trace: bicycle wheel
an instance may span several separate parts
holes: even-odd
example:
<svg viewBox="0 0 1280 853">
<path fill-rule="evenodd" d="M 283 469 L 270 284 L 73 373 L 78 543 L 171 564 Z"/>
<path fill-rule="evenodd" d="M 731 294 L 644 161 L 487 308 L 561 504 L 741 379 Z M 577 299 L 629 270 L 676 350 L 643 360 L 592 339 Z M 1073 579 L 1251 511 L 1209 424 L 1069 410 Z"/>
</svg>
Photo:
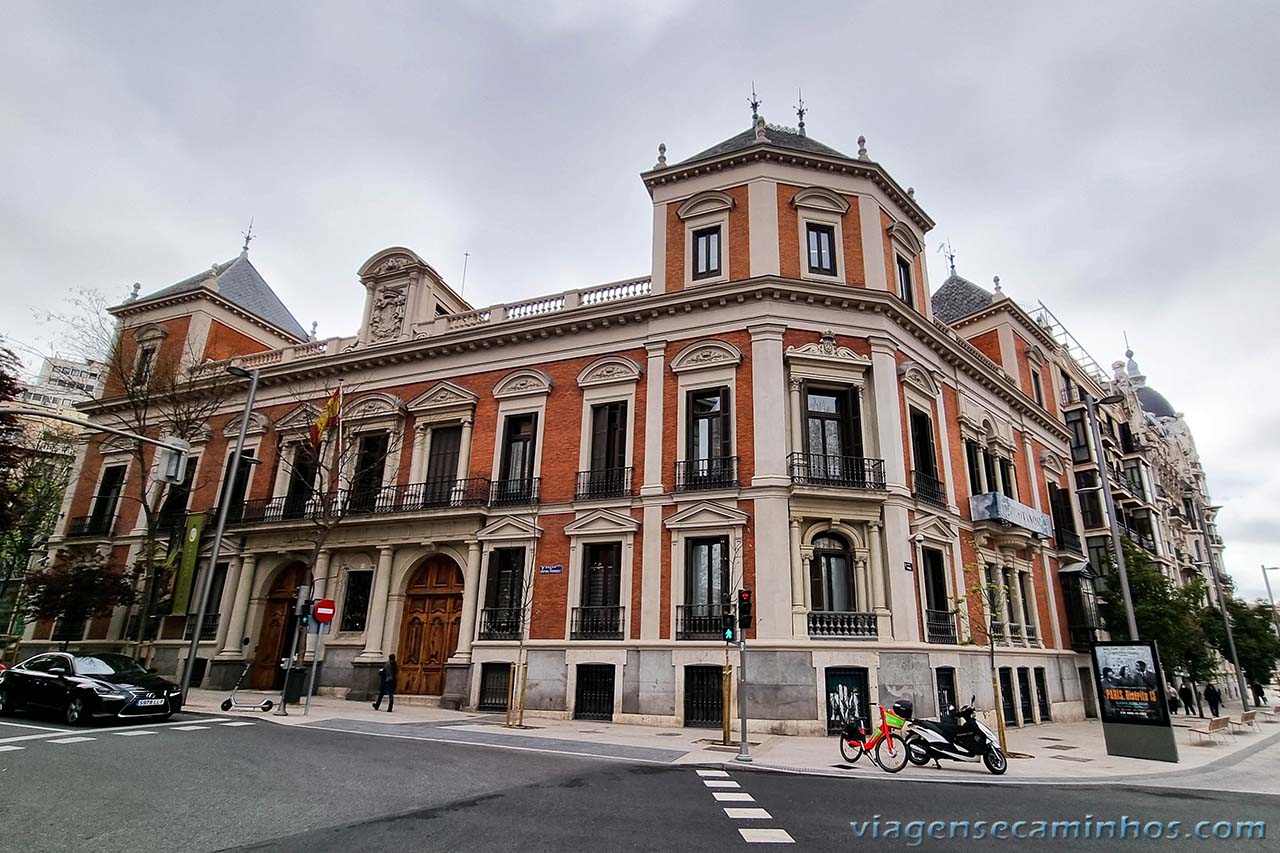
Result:
<svg viewBox="0 0 1280 853">
<path fill-rule="evenodd" d="M 865 751 L 861 743 L 851 743 L 841 735 L 840 742 L 840 753 L 845 762 L 851 764 L 855 763 L 861 758 Z"/>
<path fill-rule="evenodd" d="M 877 745 L 874 757 L 878 765 L 887 772 L 894 773 L 901 771 L 908 762 L 908 749 L 905 741 L 898 733 L 894 732 L 884 737 Z"/>
</svg>

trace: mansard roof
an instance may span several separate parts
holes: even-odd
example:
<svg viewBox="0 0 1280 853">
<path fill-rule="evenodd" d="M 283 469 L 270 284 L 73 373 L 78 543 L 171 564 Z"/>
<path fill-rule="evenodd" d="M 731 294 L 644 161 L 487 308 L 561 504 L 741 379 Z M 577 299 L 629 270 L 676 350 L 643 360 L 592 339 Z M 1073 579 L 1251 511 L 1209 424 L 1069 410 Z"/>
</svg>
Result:
<svg viewBox="0 0 1280 853">
<path fill-rule="evenodd" d="M 754 126 L 735 135 L 677 164 L 683 165 L 750 148 L 756 145 L 771 145 L 804 152 L 848 159 L 852 159 L 845 154 L 793 129 L 766 123 L 764 132 L 765 140 L 757 139 Z"/>
</svg>

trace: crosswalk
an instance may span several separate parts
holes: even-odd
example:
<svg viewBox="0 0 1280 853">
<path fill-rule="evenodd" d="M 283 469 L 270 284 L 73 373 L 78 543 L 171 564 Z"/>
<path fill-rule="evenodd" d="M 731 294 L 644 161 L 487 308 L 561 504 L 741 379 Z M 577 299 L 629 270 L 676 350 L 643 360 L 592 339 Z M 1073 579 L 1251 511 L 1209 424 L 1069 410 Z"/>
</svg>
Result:
<svg viewBox="0 0 1280 853">
<path fill-rule="evenodd" d="M 730 778 L 728 771 L 716 769 L 697 769 L 697 774 L 705 787 L 710 790 L 717 804 L 725 804 L 721 806 L 726 817 L 734 821 L 772 821 L 773 817 L 767 809 L 758 805 L 743 805 L 757 802 L 751 794 L 741 789 L 740 783 Z M 750 843 L 794 843 L 794 839 L 785 829 L 756 825 L 738 827 L 738 832 L 743 841 Z"/>
<path fill-rule="evenodd" d="M 119 737 L 133 738 L 162 735 L 168 733 L 188 733 L 204 731 L 217 727 L 237 728 L 253 726 L 254 722 L 224 718 L 200 719 L 199 724 L 182 721 L 156 724 L 142 728 L 135 726 L 122 726 L 106 728 L 89 728 L 82 730 L 84 734 L 72 734 L 73 730 L 5 721 L 0 721 L 0 753 L 12 753 L 52 745 L 61 748 Z M 8 734 L 21 729 L 23 734 Z"/>
</svg>

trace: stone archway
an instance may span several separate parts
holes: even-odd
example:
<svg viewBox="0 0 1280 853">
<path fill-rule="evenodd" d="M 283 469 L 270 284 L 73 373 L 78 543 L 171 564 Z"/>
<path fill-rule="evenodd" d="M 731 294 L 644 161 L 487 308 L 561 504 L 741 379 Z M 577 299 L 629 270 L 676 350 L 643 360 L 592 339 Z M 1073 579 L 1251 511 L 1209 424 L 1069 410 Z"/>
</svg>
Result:
<svg viewBox="0 0 1280 853">
<path fill-rule="evenodd" d="M 448 557 L 437 554 L 426 559 L 413 573 L 406 588 L 399 643 L 397 647 L 398 665 L 397 693 L 413 695 L 442 695 L 444 691 L 446 662 L 457 650 L 463 606 L 463 573 L 458 564 Z"/>
<path fill-rule="evenodd" d="M 253 689 L 270 690 L 281 686 L 283 672 L 279 661 L 288 654 L 288 642 L 297 624 L 292 605 L 297 588 L 306 581 L 307 569 L 303 563 L 295 563 L 281 569 L 274 579 L 264 601 L 262 622 L 259 631 L 249 685 Z"/>
</svg>

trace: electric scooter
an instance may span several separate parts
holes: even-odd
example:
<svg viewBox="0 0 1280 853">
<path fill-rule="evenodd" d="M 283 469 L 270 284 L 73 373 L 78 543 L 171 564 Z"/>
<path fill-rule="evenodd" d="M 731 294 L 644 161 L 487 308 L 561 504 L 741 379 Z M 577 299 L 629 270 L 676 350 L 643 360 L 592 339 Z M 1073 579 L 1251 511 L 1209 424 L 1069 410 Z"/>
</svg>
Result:
<svg viewBox="0 0 1280 853">
<path fill-rule="evenodd" d="M 970 762 L 982 761 L 992 775 L 1001 775 L 1007 770 L 1007 758 L 1000 748 L 997 735 L 987 726 L 975 718 L 974 698 L 969 704 L 957 710 L 951 709 L 959 723 L 946 723 L 930 720 L 915 720 L 909 723 L 909 729 L 906 735 L 908 758 L 914 765 L 923 766 L 932 760 L 937 767 L 940 759 Z"/>
<path fill-rule="evenodd" d="M 232 690 L 230 696 L 221 703 L 220 707 L 223 712 L 234 710 L 249 710 L 270 711 L 274 706 L 274 701 L 266 699 L 257 704 L 240 703 L 236 699 L 236 694 L 253 665 L 253 661 L 248 659 L 240 676 Z"/>
</svg>

